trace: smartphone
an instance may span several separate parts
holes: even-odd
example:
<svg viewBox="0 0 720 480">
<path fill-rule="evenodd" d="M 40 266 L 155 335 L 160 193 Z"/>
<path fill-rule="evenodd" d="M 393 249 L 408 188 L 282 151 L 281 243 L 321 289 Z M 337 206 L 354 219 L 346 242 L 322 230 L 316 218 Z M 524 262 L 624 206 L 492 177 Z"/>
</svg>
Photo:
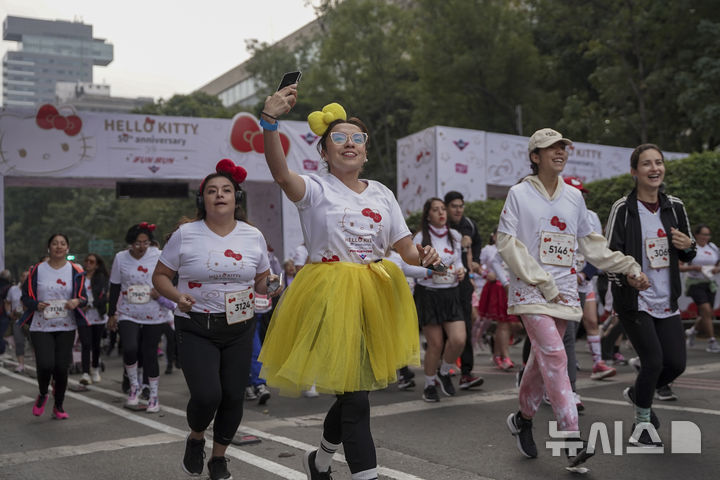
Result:
<svg viewBox="0 0 720 480">
<path fill-rule="evenodd" d="M 280 90 L 286 86 L 294 84 L 299 83 L 302 73 L 299 71 L 295 71 L 293 72 L 289 72 L 284 74 L 282 79 L 279 85 L 277 90 Z"/>
<path fill-rule="evenodd" d="M 281 272 L 278 277 L 275 281 L 267 281 L 267 293 L 270 294 L 278 290 L 282 284 L 283 280 L 284 274 L 285 273 Z"/>
<path fill-rule="evenodd" d="M 438 273 L 444 273 L 447 271 L 447 267 L 441 262 L 440 264 L 436 265 L 430 264 L 432 265 L 427 266 L 426 268 Z"/>
</svg>

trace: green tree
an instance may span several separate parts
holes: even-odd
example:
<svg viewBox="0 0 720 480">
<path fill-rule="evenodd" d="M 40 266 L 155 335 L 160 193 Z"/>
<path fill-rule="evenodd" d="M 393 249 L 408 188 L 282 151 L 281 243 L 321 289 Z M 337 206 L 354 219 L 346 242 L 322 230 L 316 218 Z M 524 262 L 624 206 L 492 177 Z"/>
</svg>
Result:
<svg viewBox="0 0 720 480">
<path fill-rule="evenodd" d="M 209 118 L 231 118 L 235 112 L 223 106 L 219 98 L 203 92 L 196 91 L 188 95 L 182 95 L 178 94 L 174 95 L 168 100 L 159 99 L 157 102 L 147 104 L 138 109 L 134 110 L 134 113 L 170 116 L 204 117 Z"/>
</svg>

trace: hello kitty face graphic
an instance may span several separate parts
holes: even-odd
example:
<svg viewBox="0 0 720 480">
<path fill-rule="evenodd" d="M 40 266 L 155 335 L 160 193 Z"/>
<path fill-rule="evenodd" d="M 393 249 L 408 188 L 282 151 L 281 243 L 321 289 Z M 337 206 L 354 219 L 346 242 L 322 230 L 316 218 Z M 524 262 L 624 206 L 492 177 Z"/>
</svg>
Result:
<svg viewBox="0 0 720 480">
<path fill-rule="evenodd" d="M 351 209 L 345 208 L 343 217 L 340 222 L 340 226 L 344 232 L 355 236 L 366 237 L 374 237 L 382 231 L 383 227 L 381 214 L 377 211 L 369 208 L 365 208 L 360 211 Z"/>
<path fill-rule="evenodd" d="M 214 250 L 210 250 L 208 257 L 207 268 L 212 271 L 215 272 L 227 273 L 234 272 L 243 267 L 242 256 L 241 254 L 230 249 L 224 251 Z"/>
<path fill-rule="evenodd" d="M 0 114 L 0 174 L 6 175 L 19 174 L 44 174 L 62 172 L 83 162 L 92 160 L 94 155 L 92 139 L 84 135 L 82 120 L 71 107 L 62 107 L 58 109 L 51 105 L 42 105 L 35 115 Z"/>
</svg>

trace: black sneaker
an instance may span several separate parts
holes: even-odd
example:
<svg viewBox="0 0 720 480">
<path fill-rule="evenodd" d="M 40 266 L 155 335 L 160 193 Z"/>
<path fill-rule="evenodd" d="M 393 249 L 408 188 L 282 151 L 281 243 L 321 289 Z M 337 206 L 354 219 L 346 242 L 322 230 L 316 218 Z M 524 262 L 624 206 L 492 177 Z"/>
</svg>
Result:
<svg viewBox="0 0 720 480">
<path fill-rule="evenodd" d="M 678 398 L 671 389 L 670 385 L 664 385 L 656 389 L 655 397 L 659 400 L 664 401 L 674 401 L 678 399 Z"/>
<path fill-rule="evenodd" d="M 209 477 L 210 480 L 232 480 L 232 476 L 229 472 L 227 468 L 227 464 L 229 461 L 226 457 L 212 457 L 208 463 Z"/>
<path fill-rule="evenodd" d="M 423 399 L 427 402 L 439 402 L 439 396 L 436 388 L 435 385 L 430 385 L 426 387 L 425 388 L 423 392 Z"/>
<path fill-rule="evenodd" d="M 150 389 L 148 385 L 144 385 L 140 394 L 140 398 L 147 401 L 150 397 Z"/>
<path fill-rule="evenodd" d="M 202 473 L 204 465 L 205 451 L 204 452 L 205 439 L 197 440 L 193 439 L 188 436 L 186 440 L 186 445 L 184 457 L 182 463 L 182 468 L 184 472 L 191 476 L 200 476 Z"/>
<path fill-rule="evenodd" d="M 437 385 L 438 383 L 444 395 L 449 396 L 454 396 L 456 392 L 453 384 L 450 375 L 444 375 L 438 372 L 437 377 L 439 381 L 435 381 Z"/>
<path fill-rule="evenodd" d="M 265 405 L 270 398 L 272 394 L 265 384 L 258 384 L 254 389 L 254 393 L 256 394 L 258 401 L 258 405 Z"/>
<path fill-rule="evenodd" d="M 658 441 L 654 441 L 649 431 L 653 426 L 646 423 L 639 424 L 639 426 L 646 427 L 636 433 L 636 425 L 637 424 L 633 423 L 632 428 L 632 432 L 631 436 L 628 441 L 628 443 L 634 446 L 641 447 L 658 447 L 662 448 L 664 446 L 662 440 L 658 437 Z"/>
<path fill-rule="evenodd" d="M 532 420 L 524 419 L 519 411 L 515 414 L 510 414 L 507 418 L 506 422 L 509 429 L 513 436 L 515 436 L 517 440 L 517 446 L 520 452 L 525 456 L 529 458 L 537 458 L 537 448 L 532 435 Z"/>
<path fill-rule="evenodd" d="M 483 378 L 478 376 L 473 376 L 471 373 L 466 375 L 462 375 L 459 382 L 459 388 L 464 390 L 469 389 L 476 386 L 481 386 L 485 380 Z"/>
<path fill-rule="evenodd" d="M 303 467 L 307 476 L 307 480 L 332 480 L 331 474 L 332 470 L 330 469 L 326 472 L 319 472 L 315 464 L 316 451 L 305 452 L 303 459 Z"/>
<path fill-rule="evenodd" d="M 623 396 L 630 404 L 635 405 L 635 400 L 634 387 L 631 386 L 624 389 L 623 392 Z M 655 428 L 656 429 L 660 429 L 660 424 L 659 419 L 652 408 L 650 411 L 650 421 Z"/>
<path fill-rule="evenodd" d="M 408 390 L 412 388 L 416 385 L 412 377 L 404 376 L 400 376 L 398 379 L 398 389 L 403 390 Z"/>
<path fill-rule="evenodd" d="M 569 442 L 578 442 L 582 443 L 582 449 L 572 452 L 568 449 L 565 450 L 568 461 L 567 470 L 579 473 L 587 473 L 587 467 L 580 467 L 578 466 L 584 463 L 595 454 L 587 451 L 588 443 L 578 438 L 575 439 L 568 439 Z M 575 455 L 571 455 L 571 453 L 576 453 Z"/>
</svg>

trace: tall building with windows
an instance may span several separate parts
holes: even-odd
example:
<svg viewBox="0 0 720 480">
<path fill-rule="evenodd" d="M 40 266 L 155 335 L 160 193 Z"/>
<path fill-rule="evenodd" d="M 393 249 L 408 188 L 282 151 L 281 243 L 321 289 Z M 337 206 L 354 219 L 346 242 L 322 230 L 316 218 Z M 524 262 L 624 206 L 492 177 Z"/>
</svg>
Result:
<svg viewBox="0 0 720 480">
<path fill-rule="evenodd" d="M 3 23 L 3 40 L 18 42 L 18 48 L 14 51 L 8 51 L 3 59 L 2 69 L 3 83 L 3 106 L 33 107 L 45 103 L 54 103 L 56 99 L 56 82 L 93 82 L 93 66 L 107 66 L 113 59 L 113 45 L 103 39 L 93 38 L 93 27 L 84 23 L 55 20 L 45 20 L 11 16 L 7 16 Z"/>
</svg>

